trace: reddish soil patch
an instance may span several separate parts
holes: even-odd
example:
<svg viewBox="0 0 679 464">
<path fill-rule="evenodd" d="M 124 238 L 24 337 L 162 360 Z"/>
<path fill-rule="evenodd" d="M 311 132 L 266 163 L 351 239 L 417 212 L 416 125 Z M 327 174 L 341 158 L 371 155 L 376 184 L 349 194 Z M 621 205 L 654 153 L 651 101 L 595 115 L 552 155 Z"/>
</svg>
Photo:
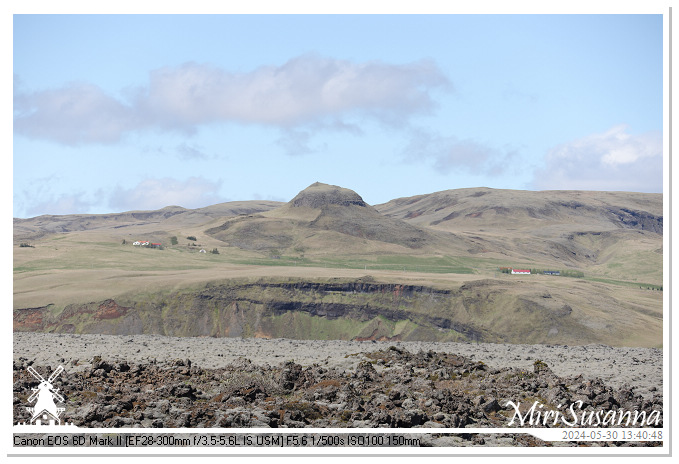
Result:
<svg viewBox="0 0 679 464">
<path fill-rule="evenodd" d="M 107 300 L 100 304 L 97 311 L 94 316 L 95 318 L 100 319 L 116 319 L 123 316 L 127 313 L 130 308 L 124 307 L 119 306 L 114 300 Z"/>
<path fill-rule="evenodd" d="M 44 322 L 43 319 L 43 313 L 42 309 L 27 309 L 29 310 L 14 311 L 14 330 L 21 329 L 38 329 L 42 328 Z"/>
</svg>

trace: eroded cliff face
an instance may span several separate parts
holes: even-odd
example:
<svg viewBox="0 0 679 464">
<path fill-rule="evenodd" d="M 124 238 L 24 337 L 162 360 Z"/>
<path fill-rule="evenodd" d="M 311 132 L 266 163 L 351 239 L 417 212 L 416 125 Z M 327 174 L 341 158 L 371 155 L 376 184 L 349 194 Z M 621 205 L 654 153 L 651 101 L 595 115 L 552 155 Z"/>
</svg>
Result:
<svg viewBox="0 0 679 464">
<path fill-rule="evenodd" d="M 508 294 L 496 281 L 475 281 L 454 289 L 437 289 L 423 286 L 379 283 L 359 279 L 355 281 L 229 282 L 208 285 L 200 289 L 122 297 L 84 304 L 72 304 L 62 308 L 52 306 L 14 310 L 14 330 L 58 333 L 155 334 L 174 336 L 247 337 L 309 339 L 457 341 L 527 343 L 565 343 L 574 334 L 596 340 L 592 333 L 574 321 L 570 313 L 550 299 L 536 302 Z"/>
</svg>

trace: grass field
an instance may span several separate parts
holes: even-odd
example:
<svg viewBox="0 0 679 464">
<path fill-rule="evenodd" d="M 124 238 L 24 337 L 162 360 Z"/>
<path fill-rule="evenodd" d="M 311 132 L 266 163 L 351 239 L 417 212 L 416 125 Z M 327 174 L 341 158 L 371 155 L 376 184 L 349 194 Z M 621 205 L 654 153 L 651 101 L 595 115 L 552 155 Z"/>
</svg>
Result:
<svg viewBox="0 0 679 464">
<path fill-rule="evenodd" d="M 366 271 L 379 270 L 387 270 L 407 272 L 469 274 L 477 273 L 474 268 L 466 265 L 461 260 L 450 257 L 414 257 L 393 255 L 395 256 L 377 256 L 372 259 L 361 257 L 331 258 L 305 258 L 282 256 L 278 258 L 238 259 L 231 261 L 237 264 L 272 266 L 294 266 L 342 269 L 362 269 Z"/>
<path fill-rule="evenodd" d="M 551 311 L 559 315 L 565 306 L 572 308 L 572 318 L 559 319 L 557 339 L 564 343 L 576 343 L 580 340 L 598 340 L 605 343 L 650 346 L 661 346 L 663 292 L 645 288 L 657 288 L 659 284 L 612 278 L 596 268 L 584 269 L 585 278 L 569 278 L 541 275 L 515 276 L 499 273 L 497 268 L 503 266 L 546 268 L 539 263 L 523 262 L 515 263 L 481 257 L 433 255 L 366 254 L 362 256 L 283 255 L 275 259 L 266 254 L 222 246 L 201 236 L 197 243 L 208 251 L 218 247 L 219 254 L 198 253 L 199 247 L 190 247 L 185 244 L 158 249 L 148 249 L 125 244 L 118 238 L 92 232 L 47 237 L 33 244 L 35 248 L 16 246 L 14 250 L 14 308 L 33 308 L 53 305 L 50 311 L 59 313 L 68 304 L 102 301 L 110 298 L 128 301 L 153 302 L 175 292 L 187 293 L 204 288 L 208 282 L 245 281 L 253 282 L 354 280 L 368 276 L 376 282 L 406 284 L 459 291 L 464 288 L 465 310 L 458 303 L 448 309 L 423 306 L 414 310 L 433 317 L 453 317 L 461 324 L 473 324 L 503 333 L 511 340 L 542 340 L 552 321 Z M 348 333 L 361 337 L 383 332 L 389 336 L 434 336 L 420 326 L 404 321 L 398 327 L 384 320 L 381 324 L 344 320 L 335 322 L 302 314 L 270 318 L 268 327 L 272 332 L 304 337 L 311 331 L 320 338 L 332 338 Z M 340 295 L 329 295 L 324 301 L 351 301 Z M 653 254 L 645 254 L 648 259 L 657 259 Z"/>
<path fill-rule="evenodd" d="M 275 275 L 294 275 L 305 276 L 341 274 L 355 276 L 384 273 L 391 278 L 430 282 L 485 278 L 516 278 L 512 276 L 500 276 L 496 269 L 503 266 L 526 267 L 540 267 L 540 263 L 506 261 L 482 257 L 424 256 L 369 254 L 360 256 L 284 255 L 274 258 L 267 254 L 220 246 L 220 242 L 203 238 L 202 248 L 207 250 L 218 249 L 220 254 L 198 253 L 200 246 L 194 247 L 183 245 L 171 246 L 161 250 L 134 246 L 110 235 L 88 231 L 63 235 L 53 235 L 34 244 L 35 248 L 17 246 L 14 250 L 14 267 L 15 307 L 22 295 L 58 288 L 82 287 L 81 282 L 89 282 L 89 291 L 99 292 L 103 289 L 119 290 L 170 285 L 174 287 L 184 282 L 188 284 L 238 274 L 258 276 Z M 662 254 L 631 250 L 606 264 L 584 269 L 586 280 L 629 288 L 640 287 L 658 289 L 662 284 Z M 643 273 L 627 279 L 621 269 L 629 269 L 634 262 Z"/>
</svg>

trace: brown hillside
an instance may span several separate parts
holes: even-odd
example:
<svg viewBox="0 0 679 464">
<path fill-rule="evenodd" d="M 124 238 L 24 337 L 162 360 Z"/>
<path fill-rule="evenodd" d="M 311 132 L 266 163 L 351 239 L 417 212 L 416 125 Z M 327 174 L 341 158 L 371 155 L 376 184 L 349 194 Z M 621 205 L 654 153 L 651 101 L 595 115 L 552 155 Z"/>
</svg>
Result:
<svg viewBox="0 0 679 464">
<path fill-rule="evenodd" d="M 318 248 L 326 250 L 340 243 L 344 253 L 360 253 L 373 248 L 366 242 L 376 242 L 397 246 L 389 248 L 390 252 L 427 249 L 433 249 L 452 239 L 451 234 L 437 234 L 395 218 L 385 216 L 369 205 L 355 191 L 317 182 L 302 191 L 287 204 L 267 213 L 229 219 L 219 226 L 206 230 L 208 235 L 240 248 L 254 250 L 282 250 L 290 248 L 303 248 L 312 253 Z M 324 239 L 320 242 L 316 239 L 320 236 Z"/>
<path fill-rule="evenodd" d="M 495 253 L 514 261 L 580 268 L 609 265 L 632 268 L 635 260 L 640 266 L 653 265 L 661 275 L 662 265 L 663 203 L 662 194 L 651 194 L 623 192 L 562 191 L 522 191 L 473 188 L 445 191 L 405 198 L 401 198 L 376 206 L 377 210 L 388 216 L 401 219 L 418 226 L 455 233 L 474 241 L 476 253 Z"/>
<path fill-rule="evenodd" d="M 263 201 L 239 201 L 218 204 L 198 209 L 188 209 L 178 206 L 170 206 L 154 211 L 134 211 L 119 213 L 101 214 L 44 215 L 26 219 L 14 218 L 13 234 L 15 243 L 31 241 L 54 234 L 62 234 L 71 232 L 95 230 L 109 231 L 118 230 L 133 233 L 146 233 L 173 229 L 205 223 L 215 218 L 227 216 L 236 216 L 242 214 L 250 214 L 269 210 L 281 205 L 277 202 Z"/>
<path fill-rule="evenodd" d="M 502 190 L 486 188 L 472 188 L 442 191 L 430 194 L 398 199 L 376 206 L 377 210 L 386 215 L 406 220 L 414 224 L 446 230 L 468 230 L 491 229 L 514 230 L 558 229 L 561 233 L 571 229 L 613 230 L 624 229 L 641 230 L 663 235 L 663 194 L 654 194 L 622 192 L 566 191 L 532 191 Z"/>
</svg>

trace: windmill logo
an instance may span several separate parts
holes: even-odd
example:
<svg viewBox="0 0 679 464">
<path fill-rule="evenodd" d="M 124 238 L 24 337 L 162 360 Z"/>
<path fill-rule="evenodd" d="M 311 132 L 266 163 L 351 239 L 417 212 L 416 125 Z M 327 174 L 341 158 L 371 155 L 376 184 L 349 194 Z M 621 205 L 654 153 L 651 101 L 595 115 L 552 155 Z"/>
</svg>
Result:
<svg viewBox="0 0 679 464">
<path fill-rule="evenodd" d="M 65 402 L 64 398 L 58 393 L 59 388 L 54 388 L 52 383 L 61 373 L 65 369 L 60 364 L 46 381 L 35 369 L 30 366 L 26 369 L 40 382 L 37 388 L 32 388 L 34 393 L 27 399 L 30 404 L 37 399 L 35 406 L 26 408 L 32 415 L 30 423 L 40 425 L 45 422 L 51 425 L 60 425 L 60 420 L 59 416 L 66 410 L 62 407 L 57 407 L 55 400 L 61 403 Z"/>
</svg>

